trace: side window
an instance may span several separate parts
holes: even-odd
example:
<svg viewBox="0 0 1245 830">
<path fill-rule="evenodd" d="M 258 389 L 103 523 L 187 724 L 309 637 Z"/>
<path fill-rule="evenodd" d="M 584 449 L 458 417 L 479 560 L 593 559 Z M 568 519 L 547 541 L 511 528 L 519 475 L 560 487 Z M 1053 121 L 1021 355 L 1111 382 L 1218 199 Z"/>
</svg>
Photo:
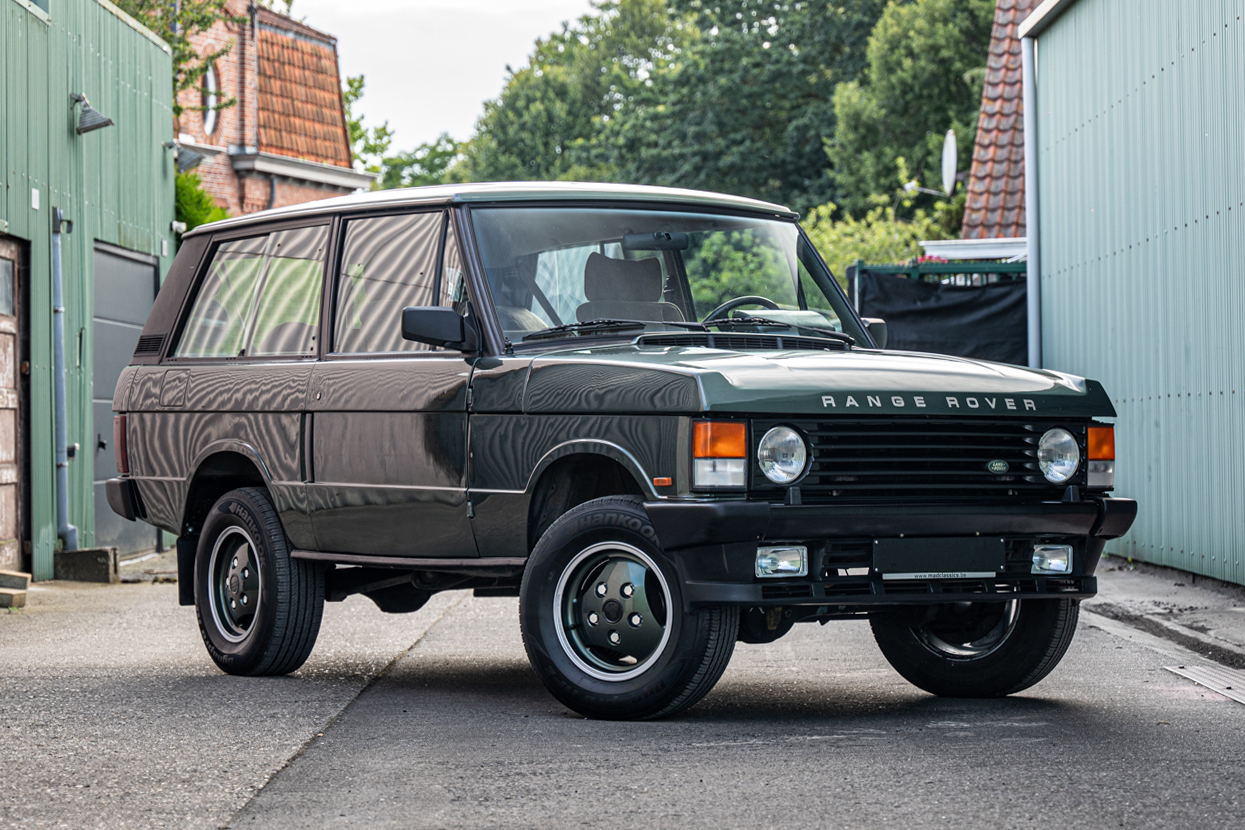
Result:
<svg viewBox="0 0 1245 830">
<path fill-rule="evenodd" d="M 460 316 L 466 314 L 467 294 L 465 275 L 461 261 L 460 250 L 451 224 L 446 231 L 445 246 L 443 255 L 439 305 L 453 307 Z"/>
<path fill-rule="evenodd" d="M 334 351 L 338 353 L 383 353 L 425 351 L 432 347 L 403 339 L 401 335 L 401 309 L 410 306 L 448 305 L 443 295 L 441 303 L 433 300 L 444 213 L 434 212 L 358 219 L 347 223 L 336 299 Z"/>
<path fill-rule="evenodd" d="M 217 246 L 174 353 L 174 357 L 307 356 L 315 354 L 325 253 L 328 237 L 327 224 L 225 242 Z"/>
<path fill-rule="evenodd" d="M 255 356 L 315 355 L 319 326 L 324 264 L 329 234 L 328 225 L 274 233 L 271 237 L 265 277 L 260 289 L 247 354 Z"/>
</svg>

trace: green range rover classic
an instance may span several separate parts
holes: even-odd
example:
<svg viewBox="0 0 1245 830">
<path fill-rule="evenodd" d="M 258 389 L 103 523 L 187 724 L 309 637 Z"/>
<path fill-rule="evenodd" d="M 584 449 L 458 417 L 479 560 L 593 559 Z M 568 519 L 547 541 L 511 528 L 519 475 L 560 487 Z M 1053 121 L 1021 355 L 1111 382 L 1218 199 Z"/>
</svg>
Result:
<svg viewBox="0 0 1245 830">
<path fill-rule="evenodd" d="M 439 590 L 473 589 L 478 596 L 517 596 L 522 637 L 533 668 L 552 694 L 577 713 L 604 718 L 657 718 L 691 707 L 720 679 L 737 641 L 768 644 L 802 623 L 868 617 L 883 655 L 904 678 L 936 695 L 1002 696 L 1036 684 L 1059 662 L 1074 634 L 1079 601 L 1095 594 L 1094 570 L 1106 540 L 1124 535 L 1135 517 L 1135 502 L 1109 497 L 1114 471 L 1114 408 L 1099 383 L 1064 374 L 927 354 L 886 351 L 883 321 L 860 319 L 788 209 L 750 199 L 673 189 L 569 184 L 503 184 L 411 189 L 322 201 L 206 225 L 187 234 L 114 395 L 118 476 L 106 486 L 112 509 L 177 534 L 180 601 L 195 605 L 204 643 L 221 670 L 243 676 L 296 670 L 313 650 L 324 604 L 362 593 L 388 613 L 414 612 Z"/>
</svg>

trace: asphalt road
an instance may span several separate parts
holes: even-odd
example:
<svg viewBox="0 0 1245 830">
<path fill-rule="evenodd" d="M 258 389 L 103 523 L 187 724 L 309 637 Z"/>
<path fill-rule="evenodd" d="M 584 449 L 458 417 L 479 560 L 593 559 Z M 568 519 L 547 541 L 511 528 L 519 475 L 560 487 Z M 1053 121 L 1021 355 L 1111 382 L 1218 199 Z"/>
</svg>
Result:
<svg viewBox="0 0 1245 830">
<path fill-rule="evenodd" d="M 213 827 L 715 827 L 1245 827 L 1245 707 L 1162 669 L 1198 657 L 1119 623 L 1086 614 L 1069 654 L 1049 678 L 1024 694 L 996 701 L 943 701 L 912 688 L 888 668 L 863 622 L 803 625 L 773 646 L 739 646 L 724 678 L 705 700 L 676 720 L 637 724 L 588 721 L 568 711 L 547 695 L 526 664 L 515 618 L 517 600 L 443 595 L 415 616 L 384 616 L 359 597 L 329 607 L 318 647 L 304 670 L 288 678 L 244 680 L 217 674 L 203 652 L 190 610 L 174 606 L 175 586 L 129 585 L 109 588 L 47 588 L 25 615 L 0 618 L 1 711 L 7 740 L 0 747 L 0 826 Z"/>
</svg>

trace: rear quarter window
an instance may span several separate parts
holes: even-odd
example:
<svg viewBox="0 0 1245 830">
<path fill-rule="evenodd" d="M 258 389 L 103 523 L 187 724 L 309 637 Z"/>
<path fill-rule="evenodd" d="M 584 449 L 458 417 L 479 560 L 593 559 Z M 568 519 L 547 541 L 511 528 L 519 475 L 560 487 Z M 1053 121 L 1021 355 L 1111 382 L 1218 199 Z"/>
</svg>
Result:
<svg viewBox="0 0 1245 830">
<path fill-rule="evenodd" d="M 320 307 L 329 225 L 322 225 L 274 232 L 220 243 L 214 250 L 179 339 L 170 356 L 192 358 L 263 356 L 315 356 L 319 334 Z"/>
</svg>

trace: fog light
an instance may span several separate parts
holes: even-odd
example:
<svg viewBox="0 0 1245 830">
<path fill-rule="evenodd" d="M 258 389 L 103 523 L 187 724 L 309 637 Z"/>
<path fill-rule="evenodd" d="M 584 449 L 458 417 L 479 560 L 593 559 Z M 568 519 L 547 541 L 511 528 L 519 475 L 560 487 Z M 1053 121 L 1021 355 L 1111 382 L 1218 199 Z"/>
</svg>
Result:
<svg viewBox="0 0 1245 830">
<path fill-rule="evenodd" d="M 693 472 L 693 486 L 698 487 L 743 487 L 746 483 L 746 459 L 740 458 L 695 458 Z"/>
<path fill-rule="evenodd" d="M 807 548 L 803 546 L 777 546 L 773 547 L 758 547 L 755 571 L 756 577 L 785 577 L 806 576 L 808 572 L 807 565 Z"/>
<path fill-rule="evenodd" d="M 1114 460 L 1090 460 L 1087 464 L 1087 487 L 1092 488 L 1112 488 L 1114 483 Z"/>
<path fill-rule="evenodd" d="M 1034 545 L 1031 572 L 1035 574 L 1066 574 L 1071 573 L 1073 552 L 1071 545 Z"/>
</svg>

